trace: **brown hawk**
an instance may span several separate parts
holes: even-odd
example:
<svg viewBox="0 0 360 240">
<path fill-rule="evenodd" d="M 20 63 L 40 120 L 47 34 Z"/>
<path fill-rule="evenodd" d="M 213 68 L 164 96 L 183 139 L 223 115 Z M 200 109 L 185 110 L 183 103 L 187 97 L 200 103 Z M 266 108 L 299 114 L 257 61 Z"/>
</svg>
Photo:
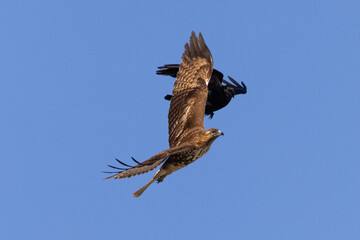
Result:
<svg viewBox="0 0 360 240">
<path fill-rule="evenodd" d="M 116 172 L 117 174 L 107 178 L 119 179 L 126 178 L 145 173 L 154 169 L 165 161 L 165 162 L 149 182 L 133 194 L 134 197 L 139 197 L 146 189 L 151 184 L 156 181 L 162 182 L 166 176 L 188 165 L 204 155 L 209 150 L 211 145 L 216 138 L 223 134 L 220 130 L 212 128 L 204 131 L 204 116 L 208 90 L 207 86 L 210 80 L 213 69 L 213 61 L 212 56 L 200 32 L 198 39 L 193 31 L 190 38 L 190 45 L 186 43 L 185 48 L 173 90 L 168 117 L 169 137 L 169 142 L 170 148 L 157 154 L 145 161 L 141 163 L 133 159 L 138 165 L 132 167 L 118 160 L 118 162 L 128 167 L 127 169 L 109 166 L 122 171 Z"/>
</svg>

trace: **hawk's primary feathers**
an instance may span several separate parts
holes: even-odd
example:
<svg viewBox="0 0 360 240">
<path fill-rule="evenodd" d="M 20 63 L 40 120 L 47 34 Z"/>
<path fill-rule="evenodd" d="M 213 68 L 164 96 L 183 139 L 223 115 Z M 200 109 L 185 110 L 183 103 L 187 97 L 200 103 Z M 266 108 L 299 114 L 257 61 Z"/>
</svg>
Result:
<svg viewBox="0 0 360 240">
<path fill-rule="evenodd" d="M 134 198 L 140 196 L 146 189 L 151 184 L 155 181 L 162 182 L 165 177 L 175 171 L 191 163 L 202 156 L 209 150 L 212 143 L 217 137 L 224 134 L 220 130 L 214 129 L 204 130 L 204 119 L 205 107 L 208 90 L 207 86 L 213 71 L 213 62 L 211 54 L 200 32 L 198 39 L 193 31 L 190 38 L 190 45 L 186 43 L 185 48 L 173 90 L 168 117 L 169 131 L 169 149 L 161 152 L 141 163 L 133 159 L 138 164 L 132 167 L 118 160 L 118 162 L 131 168 L 126 169 L 110 166 L 111 167 L 120 170 L 117 174 L 110 177 L 116 179 L 129 177 L 144 173 L 152 170 L 165 161 L 165 162 L 149 182 L 139 190 L 133 194 Z"/>
</svg>

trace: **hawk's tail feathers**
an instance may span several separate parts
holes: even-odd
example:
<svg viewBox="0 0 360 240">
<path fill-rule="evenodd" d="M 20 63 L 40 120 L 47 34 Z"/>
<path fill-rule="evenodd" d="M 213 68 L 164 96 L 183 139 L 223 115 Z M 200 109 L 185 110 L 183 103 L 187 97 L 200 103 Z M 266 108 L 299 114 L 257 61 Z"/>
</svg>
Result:
<svg viewBox="0 0 360 240">
<path fill-rule="evenodd" d="M 160 168 L 148 183 L 147 183 L 141 188 L 137 191 L 132 194 L 135 198 L 139 197 L 151 184 L 157 180 L 159 181 L 157 182 L 162 182 L 165 177 L 169 174 L 171 174 L 168 171 L 162 168 Z M 173 154 L 182 153 L 180 152 L 185 152 L 189 151 L 189 149 L 193 147 L 188 144 L 184 144 L 168 149 L 170 150 L 167 150 L 169 156 Z"/>
<path fill-rule="evenodd" d="M 141 188 L 132 194 L 135 198 L 139 197 L 146 189 L 162 175 L 165 175 L 161 173 L 163 172 L 160 168 L 155 175 L 154 175 L 152 179 Z"/>
<path fill-rule="evenodd" d="M 132 194 L 133 196 L 133 197 L 137 198 L 138 197 L 152 184 L 156 179 L 151 179 L 149 182 L 137 191 Z"/>
</svg>

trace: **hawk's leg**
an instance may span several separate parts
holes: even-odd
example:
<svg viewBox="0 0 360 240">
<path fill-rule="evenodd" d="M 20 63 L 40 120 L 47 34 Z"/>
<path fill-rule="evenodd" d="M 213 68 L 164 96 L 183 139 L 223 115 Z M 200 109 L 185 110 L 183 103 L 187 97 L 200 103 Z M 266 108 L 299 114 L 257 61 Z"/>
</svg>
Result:
<svg viewBox="0 0 360 240">
<path fill-rule="evenodd" d="M 157 183 L 161 183 L 164 179 L 166 176 L 167 175 L 162 175 L 164 176 L 159 176 L 161 177 L 157 178 Z"/>
</svg>

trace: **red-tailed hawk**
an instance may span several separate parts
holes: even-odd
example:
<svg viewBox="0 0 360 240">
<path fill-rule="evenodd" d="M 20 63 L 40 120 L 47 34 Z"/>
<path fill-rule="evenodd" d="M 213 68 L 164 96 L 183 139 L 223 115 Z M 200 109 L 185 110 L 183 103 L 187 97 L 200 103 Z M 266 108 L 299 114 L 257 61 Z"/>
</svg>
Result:
<svg viewBox="0 0 360 240">
<path fill-rule="evenodd" d="M 198 39 L 193 31 L 190 38 L 190 45 L 186 43 L 185 48 L 173 90 L 168 117 L 169 131 L 169 142 L 170 148 L 157 154 L 145 161 L 140 163 L 133 159 L 138 164 L 132 167 L 119 161 L 118 162 L 131 168 L 125 169 L 109 166 L 122 171 L 108 178 L 119 179 L 126 178 L 145 173 L 154 169 L 162 163 L 165 162 L 150 181 L 132 195 L 138 198 L 146 189 L 151 184 L 156 181 L 162 182 L 166 176 L 188 165 L 204 155 L 209 150 L 211 145 L 216 138 L 223 134 L 220 130 L 212 128 L 204 131 L 204 116 L 208 90 L 207 86 L 210 80 L 213 69 L 213 63 L 212 56 L 200 32 Z"/>
<path fill-rule="evenodd" d="M 232 84 L 224 79 L 224 75 L 219 71 L 215 69 L 213 69 L 212 75 L 208 85 L 208 93 L 206 105 L 205 110 L 205 115 L 209 115 L 210 119 L 214 116 L 214 112 L 226 106 L 231 100 L 235 95 L 242 94 L 247 94 L 247 88 L 245 84 L 241 81 L 241 86 L 239 83 L 229 76 L 228 77 Z M 176 77 L 177 73 L 179 70 L 179 64 L 168 64 L 157 68 L 160 69 L 155 72 L 159 75 L 164 75 L 169 76 Z M 167 100 L 171 100 L 172 95 L 166 95 L 165 98 Z"/>
</svg>

